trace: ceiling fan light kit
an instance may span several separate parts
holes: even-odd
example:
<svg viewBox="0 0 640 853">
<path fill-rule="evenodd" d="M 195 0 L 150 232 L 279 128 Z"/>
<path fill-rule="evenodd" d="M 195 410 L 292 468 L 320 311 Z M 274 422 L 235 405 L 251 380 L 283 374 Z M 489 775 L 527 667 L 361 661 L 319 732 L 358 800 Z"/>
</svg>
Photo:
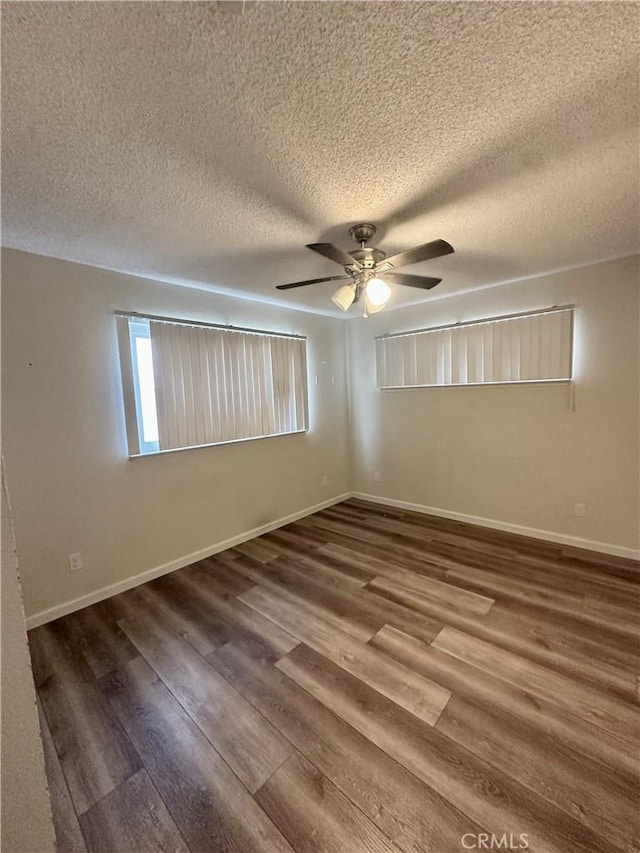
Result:
<svg viewBox="0 0 640 853">
<path fill-rule="evenodd" d="M 369 315 L 378 313 L 384 309 L 386 303 L 376 305 L 375 303 L 372 303 L 368 296 L 365 294 L 364 302 L 363 307 L 363 312 L 362 316 L 366 319 Z"/>
<path fill-rule="evenodd" d="M 441 279 L 393 272 L 395 268 L 421 262 L 453 253 L 453 247 L 444 240 L 435 240 L 390 257 L 381 249 L 365 245 L 376 235 L 376 225 L 365 223 L 352 226 L 348 232 L 360 248 L 346 252 L 330 243 L 307 244 L 307 248 L 344 267 L 344 275 L 278 285 L 277 289 L 283 290 L 331 281 L 352 281 L 340 287 L 331 298 L 333 303 L 344 312 L 363 297 L 363 317 L 379 312 L 385 307 L 391 296 L 391 290 L 381 274 L 392 283 L 424 289 L 430 289 L 440 283 Z"/>
<path fill-rule="evenodd" d="M 354 302 L 356 294 L 356 285 L 354 283 L 341 286 L 332 296 L 331 299 L 334 304 L 343 311 L 346 312 Z"/>
<path fill-rule="evenodd" d="M 391 291 L 387 284 L 380 278 L 374 277 L 367 282 L 366 287 L 366 295 L 369 301 L 372 305 L 384 307 L 388 301 L 391 295 Z"/>
</svg>

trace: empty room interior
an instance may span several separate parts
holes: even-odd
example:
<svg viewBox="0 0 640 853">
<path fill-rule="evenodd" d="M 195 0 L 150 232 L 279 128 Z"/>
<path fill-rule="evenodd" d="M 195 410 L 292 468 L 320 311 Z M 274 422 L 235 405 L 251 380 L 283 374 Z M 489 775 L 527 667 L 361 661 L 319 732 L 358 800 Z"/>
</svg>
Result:
<svg viewBox="0 0 640 853">
<path fill-rule="evenodd" d="M 110 2 L 18 2 L 2 4 L 2 850 L 12 853 L 454 853 L 495 850 L 543 853 L 629 853 L 640 850 L 639 596 L 640 564 L 640 5 L 635 2 Z"/>
</svg>

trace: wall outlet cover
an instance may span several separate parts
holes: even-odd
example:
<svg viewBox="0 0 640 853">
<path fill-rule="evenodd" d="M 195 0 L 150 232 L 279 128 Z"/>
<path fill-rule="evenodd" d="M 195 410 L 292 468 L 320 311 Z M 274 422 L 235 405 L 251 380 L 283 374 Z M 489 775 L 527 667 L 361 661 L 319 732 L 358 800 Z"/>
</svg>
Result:
<svg viewBox="0 0 640 853">
<path fill-rule="evenodd" d="M 69 566 L 70 571 L 77 571 L 83 568 L 82 556 L 79 552 L 74 554 L 70 554 L 68 558 Z"/>
</svg>

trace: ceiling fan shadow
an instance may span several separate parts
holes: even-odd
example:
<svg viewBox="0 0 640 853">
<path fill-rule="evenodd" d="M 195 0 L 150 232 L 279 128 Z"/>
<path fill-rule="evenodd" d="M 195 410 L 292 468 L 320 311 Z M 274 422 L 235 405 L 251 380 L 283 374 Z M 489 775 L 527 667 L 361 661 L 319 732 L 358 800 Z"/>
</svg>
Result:
<svg viewBox="0 0 640 853">
<path fill-rule="evenodd" d="M 435 179 L 425 189 L 391 212 L 382 225 L 388 229 L 448 206 L 517 177 L 541 169 L 551 160 L 558 160 L 588 147 L 601 146 L 606 142 L 636 126 L 638 122 L 638 111 L 629 111 L 629 88 L 638 90 L 638 68 L 635 62 L 595 84 L 575 86 L 545 109 L 523 121 L 514 122 L 511 133 L 489 140 L 482 155 L 471 160 L 452 173 Z M 607 121 L 601 121 L 602 115 L 607 115 Z"/>
<path fill-rule="evenodd" d="M 463 274 L 472 274 L 483 281 L 487 275 L 499 280 L 504 276 L 512 274 L 514 267 L 513 259 L 507 258 L 495 252 L 476 251 L 472 249 L 466 249 L 465 246 L 457 243 L 455 255 L 446 256 L 446 269 L 444 264 L 440 265 L 440 259 L 428 262 L 428 266 L 424 263 L 424 272 L 428 270 L 430 274 L 446 274 L 447 280 Z M 421 272 L 423 265 L 419 264 L 414 267 L 416 271 Z"/>
<path fill-rule="evenodd" d="M 295 277 L 301 269 L 308 269 L 311 274 L 318 265 L 313 256 L 304 246 L 276 246 L 242 250 L 231 250 L 188 258 L 187 276 L 206 284 L 232 288 L 253 288 L 258 282 L 265 292 L 270 292 L 274 286 Z M 184 264 L 181 264 L 181 273 L 185 274 Z M 255 281 L 259 275 L 259 282 Z"/>
</svg>

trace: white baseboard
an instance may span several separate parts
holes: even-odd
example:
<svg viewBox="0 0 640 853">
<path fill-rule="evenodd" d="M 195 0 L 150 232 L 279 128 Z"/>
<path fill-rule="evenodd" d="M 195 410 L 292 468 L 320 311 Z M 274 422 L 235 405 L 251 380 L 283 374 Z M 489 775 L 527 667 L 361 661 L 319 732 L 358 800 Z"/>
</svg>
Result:
<svg viewBox="0 0 640 853">
<path fill-rule="evenodd" d="M 640 551 L 629 548 L 500 521 L 360 492 L 346 492 L 327 500 L 187 555 L 56 606 L 29 616 L 26 620 L 27 630 L 31 629 L 147 582 L 264 534 L 352 497 L 375 503 L 477 525 L 585 550 L 636 560 L 640 559 Z"/>
<path fill-rule="evenodd" d="M 445 518 L 529 537 L 553 543 L 620 557 L 636 560 L 640 560 L 640 551 L 630 548 L 596 541 L 496 520 L 384 497 L 358 492 L 353 492 L 352 497 L 401 509 Z"/>
<path fill-rule="evenodd" d="M 192 564 L 220 552 L 262 535 L 352 497 L 351 492 L 346 492 L 317 504 L 217 543 L 205 548 L 169 562 L 152 568 L 133 576 L 56 606 L 36 613 L 26 618 L 27 631 L 31 629 L 145 583 L 156 578 Z"/>
</svg>

